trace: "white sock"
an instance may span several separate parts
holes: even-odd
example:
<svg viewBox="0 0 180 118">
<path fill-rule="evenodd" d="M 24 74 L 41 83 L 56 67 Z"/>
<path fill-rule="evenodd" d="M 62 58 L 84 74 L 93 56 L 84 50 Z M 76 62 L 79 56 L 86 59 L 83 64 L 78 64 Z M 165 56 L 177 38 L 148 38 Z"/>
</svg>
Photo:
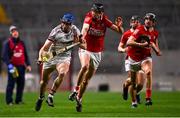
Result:
<svg viewBox="0 0 180 118">
<path fill-rule="evenodd" d="M 54 96 L 50 94 L 49 93 L 48 97 L 52 97 L 53 99 Z"/>
<path fill-rule="evenodd" d="M 133 102 L 132 101 L 132 105 L 137 104 L 137 101 Z"/>
</svg>

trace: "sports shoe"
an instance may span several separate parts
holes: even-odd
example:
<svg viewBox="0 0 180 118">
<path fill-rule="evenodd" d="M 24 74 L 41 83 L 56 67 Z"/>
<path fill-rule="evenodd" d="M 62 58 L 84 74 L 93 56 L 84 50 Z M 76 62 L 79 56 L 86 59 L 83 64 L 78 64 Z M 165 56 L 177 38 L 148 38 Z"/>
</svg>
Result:
<svg viewBox="0 0 180 118">
<path fill-rule="evenodd" d="M 76 91 L 72 92 L 69 96 L 69 100 L 74 101 L 75 100 L 78 93 L 79 92 Z"/>
<path fill-rule="evenodd" d="M 49 106 L 54 107 L 53 97 L 52 96 L 50 97 L 49 95 L 46 101 L 46 102 L 48 105 Z"/>
<path fill-rule="evenodd" d="M 26 104 L 22 101 L 18 102 L 15 102 L 15 104 L 19 105 Z"/>
<path fill-rule="evenodd" d="M 146 102 L 145 105 L 148 106 L 152 105 L 152 101 L 151 98 L 146 98 Z"/>
<path fill-rule="evenodd" d="M 136 97 L 137 103 L 140 104 L 141 104 L 141 101 L 140 94 L 137 94 Z"/>
<path fill-rule="evenodd" d="M 35 110 L 38 111 L 41 109 L 42 103 L 44 99 L 44 97 L 42 98 L 38 98 L 37 102 L 36 103 Z"/>
<path fill-rule="evenodd" d="M 124 100 L 127 100 L 128 98 L 128 87 L 124 85 L 126 84 L 123 84 L 123 94 L 122 95 Z"/>
<path fill-rule="evenodd" d="M 131 109 L 132 108 L 137 108 L 138 107 L 137 103 L 132 103 Z"/>
<path fill-rule="evenodd" d="M 77 112 L 82 112 L 82 99 L 79 99 L 77 95 L 76 97 L 76 104 L 77 102 L 76 109 Z"/>
<path fill-rule="evenodd" d="M 6 104 L 9 106 L 13 106 L 14 103 L 12 102 Z"/>
</svg>

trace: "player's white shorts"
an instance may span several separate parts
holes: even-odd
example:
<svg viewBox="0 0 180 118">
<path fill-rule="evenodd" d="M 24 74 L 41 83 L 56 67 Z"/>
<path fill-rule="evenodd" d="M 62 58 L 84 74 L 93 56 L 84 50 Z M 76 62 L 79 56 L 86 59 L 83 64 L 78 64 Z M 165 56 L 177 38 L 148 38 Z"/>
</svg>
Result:
<svg viewBox="0 0 180 118">
<path fill-rule="evenodd" d="M 69 56 L 62 56 L 60 57 L 59 56 L 55 57 L 52 61 L 51 59 L 49 62 L 44 62 L 43 67 L 43 69 L 54 68 L 56 68 L 56 65 L 62 63 L 69 63 L 70 65 L 71 57 Z"/>
<path fill-rule="evenodd" d="M 130 70 L 134 72 L 136 72 L 140 70 L 141 70 L 141 64 L 146 61 L 148 60 L 152 62 L 152 57 L 148 57 L 140 61 L 139 62 L 135 61 L 129 57 L 128 56 L 128 60 L 130 65 Z"/>
<path fill-rule="evenodd" d="M 102 56 L 102 52 L 96 52 L 98 53 L 94 52 L 91 52 L 83 49 L 79 49 L 79 56 L 84 55 L 89 55 L 90 57 L 90 65 L 96 69 L 97 69 L 101 61 Z"/>
<path fill-rule="evenodd" d="M 126 72 L 130 71 L 130 63 L 128 59 L 126 59 L 125 62 L 125 70 Z"/>
</svg>

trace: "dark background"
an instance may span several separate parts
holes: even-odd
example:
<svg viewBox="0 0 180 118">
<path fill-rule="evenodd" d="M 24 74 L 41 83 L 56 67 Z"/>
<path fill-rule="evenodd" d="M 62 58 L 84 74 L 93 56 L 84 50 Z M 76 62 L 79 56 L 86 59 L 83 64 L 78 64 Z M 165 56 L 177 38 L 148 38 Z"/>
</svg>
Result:
<svg viewBox="0 0 180 118">
<path fill-rule="evenodd" d="M 82 26 L 85 14 L 89 11 L 94 1 L 90 0 L 27 0 L 0 0 L 0 3 L 3 7 L 8 17 L 12 22 L 9 24 L 0 24 L 0 36 L 1 42 L 6 39 L 9 35 L 8 27 L 12 24 L 17 25 L 21 32 L 21 37 L 26 43 L 27 47 L 33 67 L 33 72 L 37 74 L 37 67 L 35 61 L 37 58 L 37 54 L 39 49 L 43 44 L 51 30 L 53 28 L 58 25 L 63 14 L 69 12 L 75 15 L 75 22 L 74 24 L 78 26 L 80 30 Z M 142 19 L 146 13 L 149 12 L 155 13 L 157 18 L 157 27 L 156 27 L 159 31 L 159 44 L 161 49 L 163 53 L 163 57 L 159 58 L 155 57 L 154 61 L 156 65 L 155 68 L 155 73 L 174 74 L 179 74 L 179 65 L 177 61 L 179 57 L 180 39 L 180 0 L 99 0 L 104 4 L 105 12 L 113 22 L 117 16 L 122 16 L 124 23 L 123 25 L 126 31 L 129 27 L 129 20 L 132 15 L 139 15 Z M 121 35 L 117 33 L 110 30 L 107 30 L 105 41 L 105 50 L 103 56 L 102 62 L 98 71 L 100 73 L 120 73 L 124 72 L 124 54 L 119 54 L 117 51 L 119 40 Z M 73 69 L 76 73 L 79 69 L 80 65 L 77 53 L 75 50 L 74 55 Z"/>
</svg>

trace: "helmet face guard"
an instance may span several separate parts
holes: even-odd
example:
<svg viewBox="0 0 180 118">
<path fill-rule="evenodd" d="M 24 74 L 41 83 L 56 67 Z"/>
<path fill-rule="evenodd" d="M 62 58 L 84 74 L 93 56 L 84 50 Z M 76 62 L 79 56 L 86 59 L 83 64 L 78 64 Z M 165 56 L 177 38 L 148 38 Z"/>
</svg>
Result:
<svg viewBox="0 0 180 118">
<path fill-rule="evenodd" d="M 94 3 L 91 9 L 92 11 L 97 12 L 99 13 L 104 12 L 104 8 L 103 4 L 99 3 Z"/>
<path fill-rule="evenodd" d="M 130 20 L 130 27 L 134 29 L 139 25 L 140 20 L 138 15 L 133 15 Z"/>
<path fill-rule="evenodd" d="M 152 13 L 147 13 L 144 18 L 144 19 L 148 19 L 154 22 L 156 21 L 156 15 Z"/>
</svg>

